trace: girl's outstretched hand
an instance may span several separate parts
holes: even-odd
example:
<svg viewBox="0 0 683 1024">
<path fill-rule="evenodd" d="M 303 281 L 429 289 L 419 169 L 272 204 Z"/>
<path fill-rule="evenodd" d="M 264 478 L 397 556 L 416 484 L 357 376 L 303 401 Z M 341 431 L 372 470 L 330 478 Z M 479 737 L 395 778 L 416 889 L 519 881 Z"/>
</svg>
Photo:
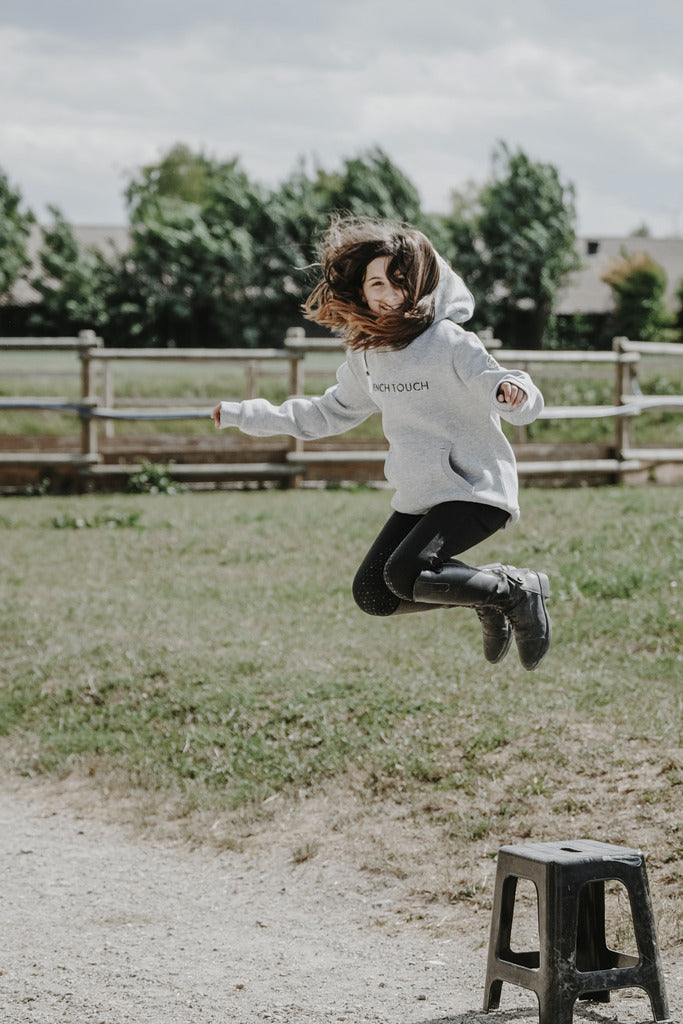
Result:
<svg viewBox="0 0 683 1024">
<path fill-rule="evenodd" d="M 497 393 L 497 401 L 507 404 L 512 409 L 519 408 L 527 398 L 526 392 L 517 385 L 510 381 L 503 381 L 499 386 Z"/>
<path fill-rule="evenodd" d="M 220 420 L 221 404 L 215 407 L 211 414 L 211 417 L 214 422 L 214 424 L 217 429 L 220 428 Z"/>
</svg>

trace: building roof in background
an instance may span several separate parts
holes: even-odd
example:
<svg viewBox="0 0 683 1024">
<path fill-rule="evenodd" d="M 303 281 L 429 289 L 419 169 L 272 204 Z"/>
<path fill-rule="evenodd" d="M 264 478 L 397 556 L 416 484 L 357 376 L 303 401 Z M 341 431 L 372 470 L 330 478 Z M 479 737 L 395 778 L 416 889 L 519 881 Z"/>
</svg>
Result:
<svg viewBox="0 0 683 1024">
<path fill-rule="evenodd" d="M 112 255 L 116 252 L 125 252 L 129 245 L 130 231 L 128 227 L 120 226 L 72 225 L 71 227 L 79 246 L 98 249 L 105 256 Z M 40 264 L 39 255 L 42 243 L 42 235 L 41 226 L 33 224 L 27 242 L 28 259 L 32 278 L 40 273 Z M 10 291 L 10 304 L 21 306 L 40 300 L 40 295 L 25 281 L 18 281 Z"/>
<path fill-rule="evenodd" d="M 676 292 L 683 278 L 683 238 L 613 237 L 589 236 L 577 238 L 577 249 L 584 267 L 570 276 L 561 291 L 554 311 L 559 314 L 594 313 L 609 313 L 613 308 L 612 289 L 602 279 L 602 275 L 613 260 L 619 259 L 624 251 L 631 256 L 637 253 L 646 253 L 663 268 L 667 276 L 666 303 L 672 310 L 677 308 Z"/>
</svg>

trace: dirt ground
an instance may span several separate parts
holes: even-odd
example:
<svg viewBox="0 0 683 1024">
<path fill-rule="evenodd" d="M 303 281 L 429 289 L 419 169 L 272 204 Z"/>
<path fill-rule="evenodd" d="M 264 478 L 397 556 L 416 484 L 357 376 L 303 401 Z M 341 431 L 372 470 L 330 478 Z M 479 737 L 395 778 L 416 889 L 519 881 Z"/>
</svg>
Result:
<svg viewBox="0 0 683 1024">
<path fill-rule="evenodd" d="M 533 993 L 504 984 L 500 1010 L 482 1013 L 490 912 L 467 899 L 450 905 L 423 899 L 420 880 L 430 869 L 423 840 L 395 827 L 390 812 L 383 819 L 352 816 L 341 793 L 279 808 L 233 850 L 204 845 L 197 849 L 158 830 L 144 837 L 124 807 L 118 811 L 86 788 L 6 779 L 0 785 L 1 922 L 0 1021 L 15 1024 L 322 1024 L 345 1021 L 356 1024 L 536 1024 L 539 1010 Z M 613 993 L 610 1004 L 576 1003 L 575 1021 L 634 1023 L 652 1019 L 648 997 L 636 988 Z M 663 959 L 672 1019 L 680 1021 L 683 1004 L 683 965 Z M 390 852 L 393 837 L 405 846 L 401 862 L 414 867 L 392 872 Z"/>
</svg>

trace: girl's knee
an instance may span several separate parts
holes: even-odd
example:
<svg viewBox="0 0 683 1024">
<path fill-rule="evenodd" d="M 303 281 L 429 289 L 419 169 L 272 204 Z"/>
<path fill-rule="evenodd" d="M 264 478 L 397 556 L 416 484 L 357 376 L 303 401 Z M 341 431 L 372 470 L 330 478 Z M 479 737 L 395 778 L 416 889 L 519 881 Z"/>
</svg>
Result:
<svg viewBox="0 0 683 1024">
<path fill-rule="evenodd" d="M 387 616 L 394 613 L 399 604 L 399 599 L 384 587 L 378 587 L 365 578 L 356 577 L 352 589 L 353 598 L 358 606 L 364 613 L 375 616 Z"/>
<path fill-rule="evenodd" d="M 408 601 L 413 601 L 413 591 L 416 575 L 412 562 L 409 570 L 400 561 L 390 558 L 387 562 L 384 568 L 384 582 L 389 589 L 399 600 Z"/>
</svg>

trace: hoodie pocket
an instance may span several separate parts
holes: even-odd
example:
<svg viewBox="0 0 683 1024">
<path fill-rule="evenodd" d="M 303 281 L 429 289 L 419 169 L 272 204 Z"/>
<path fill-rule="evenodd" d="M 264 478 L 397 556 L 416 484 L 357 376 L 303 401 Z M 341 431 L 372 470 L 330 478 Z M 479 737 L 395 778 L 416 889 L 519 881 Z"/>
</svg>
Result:
<svg viewBox="0 0 683 1024">
<path fill-rule="evenodd" d="M 452 454 L 453 450 L 451 445 L 446 444 L 441 445 L 441 463 L 444 474 L 452 481 L 457 483 L 459 489 L 470 494 L 474 494 L 476 486 L 475 482 L 463 471 L 462 467 L 456 465 Z"/>
</svg>

